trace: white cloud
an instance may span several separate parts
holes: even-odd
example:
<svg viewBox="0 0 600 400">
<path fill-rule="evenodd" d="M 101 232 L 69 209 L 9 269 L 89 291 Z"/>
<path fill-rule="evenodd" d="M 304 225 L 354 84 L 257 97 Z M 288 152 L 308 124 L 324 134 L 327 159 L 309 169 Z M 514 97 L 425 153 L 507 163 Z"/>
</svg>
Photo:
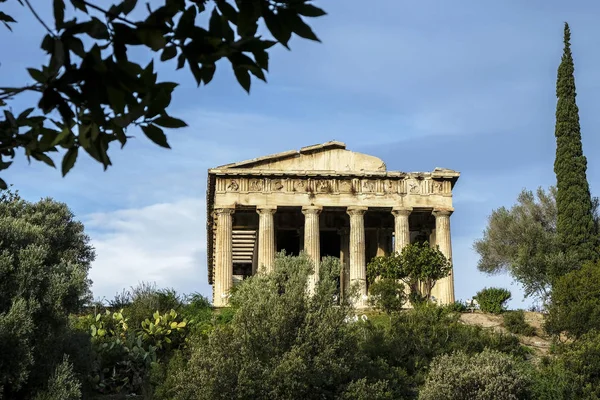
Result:
<svg viewBox="0 0 600 400">
<path fill-rule="evenodd" d="M 199 292 L 207 296 L 211 293 L 207 280 L 206 264 L 205 203 L 204 199 L 185 198 L 171 203 L 161 203 L 137 209 L 125 209 L 88 215 L 84 221 L 97 253 L 97 259 L 92 266 L 90 277 L 93 281 L 93 291 L 96 298 L 105 297 L 109 299 L 122 289 L 135 285 L 141 281 L 155 282 L 160 287 L 172 287 L 182 293 Z"/>
</svg>

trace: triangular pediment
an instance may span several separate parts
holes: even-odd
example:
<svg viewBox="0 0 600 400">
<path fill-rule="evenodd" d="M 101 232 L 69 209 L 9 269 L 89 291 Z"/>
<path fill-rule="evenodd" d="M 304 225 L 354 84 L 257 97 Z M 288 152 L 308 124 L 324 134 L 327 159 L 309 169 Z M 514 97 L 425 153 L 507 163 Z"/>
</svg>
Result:
<svg viewBox="0 0 600 400">
<path fill-rule="evenodd" d="M 385 163 L 379 158 L 374 156 L 347 150 L 344 143 L 336 141 L 331 141 L 326 143 L 303 147 L 299 150 L 293 150 L 260 157 L 253 159 L 221 166 L 217 169 L 254 169 L 267 170 L 298 171 L 317 170 L 324 171 L 328 170 L 333 171 L 386 171 Z"/>
</svg>

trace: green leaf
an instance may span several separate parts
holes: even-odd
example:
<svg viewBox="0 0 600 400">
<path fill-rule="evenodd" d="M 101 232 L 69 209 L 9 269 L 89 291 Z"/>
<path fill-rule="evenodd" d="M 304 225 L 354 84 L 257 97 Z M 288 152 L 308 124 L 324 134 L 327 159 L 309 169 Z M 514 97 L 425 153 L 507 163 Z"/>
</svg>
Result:
<svg viewBox="0 0 600 400">
<path fill-rule="evenodd" d="M 152 121 L 154 124 L 167 128 L 181 128 L 186 127 L 189 125 L 180 119 L 176 118 L 167 115 L 163 115 Z"/>
<path fill-rule="evenodd" d="M 177 48 L 174 46 L 168 46 L 163 49 L 163 51 L 161 55 L 161 61 L 165 61 L 169 60 L 173 58 L 177 55 Z"/>
<path fill-rule="evenodd" d="M 308 17 L 318 17 L 323 16 L 328 14 L 323 10 L 311 4 L 299 4 L 294 7 L 294 8 L 298 13 L 299 14 Z"/>
<path fill-rule="evenodd" d="M 169 144 L 168 144 L 166 136 L 161 128 L 160 128 L 155 125 L 149 124 L 151 125 L 142 126 L 142 130 L 147 137 L 156 144 L 162 147 L 166 148 L 170 148 Z"/>
<path fill-rule="evenodd" d="M 89 21 L 80 25 L 89 36 L 95 39 L 109 39 L 108 27 L 97 18 L 94 17 Z"/>
<path fill-rule="evenodd" d="M 157 51 L 165 47 L 167 42 L 165 38 L 161 32 L 156 29 L 147 28 L 143 28 L 138 30 L 138 36 L 141 42 L 152 49 L 153 51 Z"/>
<path fill-rule="evenodd" d="M 91 336 L 96 336 L 97 330 L 97 329 L 95 325 L 91 325 Z"/>
<path fill-rule="evenodd" d="M 121 91 L 112 86 L 107 86 L 107 93 L 110 104 L 116 114 L 120 114 L 124 112 L 126 103 L 125 100 L 125 94 Z"/>
<path fill-rule="evenodd" d="M 65 53 L 63 43 L 60 39 L 55 39 L 53 47 L 53 50 L 50 63 L 50 69 L 52 73 L 57 73 L 64 64 L 65 58 Z"/>
<path fill-rule="evenodd" d="M 230 21 L 235 24 L 237 24 L 238 13 L 232 5 L 227 1 L 223 0 L 224 1 L 217 1 L 217 5 L 221 13 Z"/>
<path fill-rule="evenodd" d="M 65 5 L 64 0 L 54 0 L 53 3 L 53 9 L 55 21 L 55 26 L 57 30 L 60 30 L 64 22 Z"/>
<path fill-rule="evenodd" d="M 63 177 L 71 170 L 75 163 L 78 155 L 78 147 L 74 146 L 69 149 L 65 155 L 62 162 L 62 173 Z"/>
<path fill-rule="evenodd" d="M 137 0 L 124 0 L 122 3 L 123 8 L 122 11 L 124 15 L 128 15 L 136 6 L 137 4 Z"/>
<path fill-rule="evenodd" d="M 266 71 L 268 71 L 269 63 L 269 55 L 267 51 L 257 51 L 253 53 L 257 65 Z"/>
<path fill-rule="evenodd" d="M 30 155 L 34 158 L 39 161 L 41 161 L 50 166 L 54 168 L 56 168 L 56 167 L 53 161 L 49 156 L 44 153 L 40 152 L 34 152 Z"/>
<path fill-rule="evenodd" d="M 27 70 L 32 78 L 36 81 L 40 83 L 44 83 L 46 82 L 46 78 L 44 73 L 42 73 L 42 71 L 32 68 L 27 68 Z"/>
<path fill-rule="evenodd" d="M 216 70 L 216 65 L 212 64 L 204 64 L 201 69 L 201 78 L 206 86 L 213 78 Z"/>
<path fill-rule="evenodd" d="M 289 49 L 288 43 L 291 37 L 292 30 L 289 25 L 281 22 L 279 15 L 274 15 L 271 11 L 267 11 L 263 16 L 266 25 L 269 30 L 275 39 L 279 41 L 282 45 Z"/>
<path fill-rule="evenodd" d="M 234 67 L 234 73 L 238 82 L 246 91 L 248 93 L 250 92 L 251 80 L 250 74 L 248 70 L 244 68 L 238 67 Z"/>
<path fill-rule="evenodd" d="M 217 9 L 217 7 L 215 7 L 212 12 L 209 22 L 209 31 L 211 34 L 220 38 L 223 36 L 223 33 L 221 21 L 221 17 Z"/>
<path fill-rule="evenodd" d="M 190 37 L 195 25 L 195 21 L 197 13 L 196 12 L 196 6 L 192 5 L 186 9 L 186 10 L 182 15 L 177 25 L 175 32 L 175 38 L 185 38 Z"/>
<path fill-rule="evenodd" d="M 284 21 L 287 26 L 291 27 L 292 31 L 301 37 L 307 39 L 315 41 L 320 42 L 320 39 L 315 35 L 310 26 L 305 23 L 300 16 L 291 12 L 283 12 L 283 10 L 280 14 Z"/>
<path fill-rule="evenodd" d="M 78 9 L 86 13 L 87 13 L 87 8 L 83 0 L 70 0 L 72 5 L 77 9 Z"/>
<path fill-rule="evenodd" d="M 61 143 L 71 132 L 71 130 L 66 127 L 64 127 L 61 132 L 57 135 L 51 143 L 50 147 L 53 147 Z"/>
</svg>

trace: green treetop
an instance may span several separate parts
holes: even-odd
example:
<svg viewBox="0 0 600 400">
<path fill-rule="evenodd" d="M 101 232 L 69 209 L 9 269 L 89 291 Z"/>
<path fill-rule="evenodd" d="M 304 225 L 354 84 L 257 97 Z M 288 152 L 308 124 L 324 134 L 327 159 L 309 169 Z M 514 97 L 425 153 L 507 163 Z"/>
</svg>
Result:
<svg viewBox="0 0 600 400">
<path fill-rule="evenodd" d="M 556 157 L 554 167 L 557 180 L 557 231 L 564 250 L 568 254 L 573 255 L 578 262 L 567 269 L 577 268 L 583 261 L 596 259 L 597 255 L 597 233 L 594 225 L 592 209 L 592 202 L 588 182 L 586 176 L 587 161 L 583 153 L 582 146 L 574 76 L 574 65 L 570 45 L 570 28 L 565 22 L 564 33 L 564 51 L 558 71 L 557 86 L 557 101 L 555 134 L 557 141 Z"/>
</svg>

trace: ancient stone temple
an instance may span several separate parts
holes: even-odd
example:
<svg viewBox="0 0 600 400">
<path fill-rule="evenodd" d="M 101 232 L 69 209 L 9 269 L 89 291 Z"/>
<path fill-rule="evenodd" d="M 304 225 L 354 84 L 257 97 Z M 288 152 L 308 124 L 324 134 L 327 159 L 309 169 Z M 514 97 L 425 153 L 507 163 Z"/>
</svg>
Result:
<svg viewBox="0 0 600 400">
<path fill-rule="evenodd" d="M 313 259 L 317 272 L 321 258 L 328 255 L 340 258 L 342 265 L 339 287 L 343 290 L 358 283 L 361 297 L 353 300 L 358 307 L 366 305 L 368 290 L 366 279 L 366 264 L 373 257 L 399 251 L 409 243 L 424 239 L 438 246 L 447 257 L 451 258 L 450 216 L 452 212 L 452 190 L 459 176 L 458 171 L 436 168 L 431 172 L 407 173 L 387 170 L 384 162 L 376 157 L 347 150 L 344 143 L 334 141 L 226 165 L 208 170 L 207 208 L 208 278 L 213 287 L 213 305 L 226 307 L 229 289 L 241 280 L 258 272 L 267 273 L 272 269 L 275 253 L 284 250 L 289 254 L 296 255 L 303 251 Z M 432 295 L 443 305 L 454 301 L 454 278 L 451 274 L 435 284 Z M 309 286 L 314 286 L 316 277 L 312 276 Z"/>
</svg>

